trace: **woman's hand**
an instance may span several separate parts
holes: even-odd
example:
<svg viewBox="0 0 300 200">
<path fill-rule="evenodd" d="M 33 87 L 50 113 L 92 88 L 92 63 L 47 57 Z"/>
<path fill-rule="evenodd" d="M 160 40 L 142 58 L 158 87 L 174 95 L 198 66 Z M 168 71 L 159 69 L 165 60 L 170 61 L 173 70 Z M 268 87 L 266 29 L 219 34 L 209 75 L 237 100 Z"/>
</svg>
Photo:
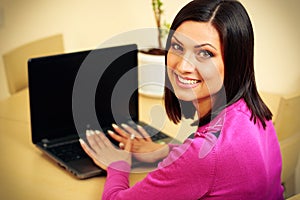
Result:
<svg viewBox="0 0 300 200">
<path fill-rule="evenodd" d="M 92 158 L 96 165 L 107 171 L 107 167 L 112 163 L 118 161 L 124 161 L 131 165 L 131 152 L 130 154 L 131 148 L 132 140 L 134 136 L 128 138 L 124 147 L 124 150 L 116 149 L 108 139 L 102 132 L 98 131 L 87 130 L 86 133 L 87 140 L 89 144 L 89 145 L 85 143 L 82 139 L 79 140 L 82 147 L 87 154 Z"/>
<path fill-rule="evenodd" d="M 161 144 L 153 142 L 151 138 L 145 130 L 145 129 L 138 125 L 137 126 L 137 131 L 129 126 L 125 124 L 121 124 L 122 128 L 121 128 L 113 123 L 113 127 L 115 131 L 115 132 L 111 131 L 107 131 L 113 139 L 119 142 L 119 147 L 122 149 L 127 146 L 128 139 L 131 135 L 135 135 L 134 140 L 132 140 L 131 151 L 136 159 L 143 162 L 153 163 L 164 158 L 168 155 L 169 151 L 169 148 L 167 144 Z"/>
</svg>

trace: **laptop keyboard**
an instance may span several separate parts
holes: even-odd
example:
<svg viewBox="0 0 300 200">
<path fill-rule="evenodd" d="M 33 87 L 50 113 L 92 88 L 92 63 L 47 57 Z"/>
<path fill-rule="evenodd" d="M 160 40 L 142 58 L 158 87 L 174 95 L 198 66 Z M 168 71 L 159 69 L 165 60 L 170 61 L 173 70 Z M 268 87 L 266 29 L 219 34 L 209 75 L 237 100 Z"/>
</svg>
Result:
<svg viewBox="0 0 300 200">
<path fill-rule="evenodd" d="M 68 162 L 81 159 L 84 158 L 88 158 L 88 156 L 81 147 L 79 142 L 72 142 L 74 143 L 65 144 L 61 146 L 59 146 L 48 148 L 50 149 L 48 150 L 61 159 L 66 162 Z"/>
<path fill-rule="evenodd" d="M 146 126 L 148 125 L 144 126 L 143 127 L 149 135 L 153 141 L 156 141 L 161 140 L 167 138 L 168 138 L 168 136 L 162 133 L 156 129 L 150 126 Z"/>
<path fill-rule="evenodd" d="M 59 146 L 50 147 L 48 148 L 50 152 L 51 152 L 55 155 L 61 159 L 65 162 L 68 162 L 81 159 L 84 158 L 88 158 L 88 155 L 85 153 L 80 144 L 78 141 L 67 144 L 66 144 Z M 146 131 L 154 142 L 157 141 L 159 141 L 168 138 L 168 136 L 156 129 L 152 127 L 145 124 L 140 124 Z M 135 128 L 137 127 L 132 127 Z"/>
</svg>

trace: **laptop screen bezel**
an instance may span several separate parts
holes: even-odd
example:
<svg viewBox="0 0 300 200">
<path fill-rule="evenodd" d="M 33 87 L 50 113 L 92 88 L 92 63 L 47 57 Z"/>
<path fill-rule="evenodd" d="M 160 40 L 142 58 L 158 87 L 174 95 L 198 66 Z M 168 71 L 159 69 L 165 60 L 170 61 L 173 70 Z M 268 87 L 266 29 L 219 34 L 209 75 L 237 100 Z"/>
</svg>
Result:
<svg viewBox="0 0 300 200">
<path fill-rule="evenodd" d="M 49 56 L 34 58 L 28 60 L 28 75 L 29 91 L 30 113 L 31 123 L 32 141 L 35 145 L 45 139 L 50 140 L 54 140 L 66 137 L 74 136 L 74 138 L 78 138 L 78 132 L 82 132 L 87 128 L 86 126 L 87 122 L 84 122 L 80 125 L 75 126 L 74 121 L 73 114 L 68 116 L 72 116 L 72 119 L 67 116 L 68 120 L 62 119 L 67 121 L 66 127 L 63 127 L 62 123 L 56 123 L 45 116 L 44 108 L 47 108 L 46 112 L 52 112 L 53 116 L 55 116 L 55 111 L 59 117 L 59 111 L 55 108 L 60 107 L 53 102 L 51 105 L 51 99 L 42 98 L 38 95 L 54 92 L 55 95 L 55 88 L 50 91 L 45 88 L 56 86 L 55 83 L 62 81 L 60 85 L 62 85 L 65 81 L 69 81 L 69 85 L 74 83 L 70 83 L 71 81 L 75 81 L 78 71 L 85 59 L 91 52 L 97 56 L 98 60 L 105 59 L 108 53 L 118 52 L 121 47 L 124 51 L 124 48 L 131 52 L 125 57 L 128 67 L 125 71 L 135 68 L 136 77 L 133 83 L 137 89 L 132 95 L 133 101 L 133 105 L 129 106 L 133 115 L 131 116 L 133 121 L 138 121 L 138 84 L 137 61 L 137 45 L 124 45 L 126 46 L 121 46 L 92 50 L 83 51 Z M 57 99 L 56 104 L 62 101 L 63 97 L 58 95 L 52 99 Z M 99 125 L 104 128 L 114 122 L 113 118 L 111 122 Z M 121 66 L 114 66 L 120 62 L 113 62 L 109 68 L 111 69 Z M 49 126 L 45 126 L 42 122 L 47 119 Z M 97 105 L 95 103 L 95 109 L 98 113 Z M 68 95 L 74 92 L 68 90 Z M 97 94 L 95 94 L 95 100 L 97 100 Z M 99 86 L 101 83 L 101 79 L 99 79 Z M 47 87 L 44 84 L 49 82 Z M 68 102 L 72 105 L 72 104 L 71 100 Z M 42 101 L 46 101 L 47 99 L 48 103 Z M 72 121 L 72 126 L 70 122 L 70 121 Z M 62 92 L 59 94 L 63 95 Z"/>
</svg>

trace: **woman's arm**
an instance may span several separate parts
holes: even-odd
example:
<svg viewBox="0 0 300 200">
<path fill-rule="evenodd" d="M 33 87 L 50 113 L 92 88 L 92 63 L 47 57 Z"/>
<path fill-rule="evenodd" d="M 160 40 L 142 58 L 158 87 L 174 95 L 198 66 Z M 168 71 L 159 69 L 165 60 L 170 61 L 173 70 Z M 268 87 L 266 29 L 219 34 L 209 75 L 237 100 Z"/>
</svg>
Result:
<svg viewBox="0 0 300 200">
<path fill-rule="evenodd" d="M 163 160 L 155 171 L 151 172 L 141 181 L 130 187 L 129 184 L 129 173 L 117 170 L 115 169 L 121 165 L 126 165 L 126 163 L 116 162 L 109 166 L 107 171 L 108 175 L 103 193 L 103 199 L 124 200 L 129 200 L 141 199 L 145 200 L 150 199 L 198 199 L 210 190 L 213 181 L 215 161 L 214 154 L 202 159 L 199 158 L 199 144 L 193 144 L 192 140 L 188 140 L 182 145 L 178 147 L 174 147 L 167 158 Z"/>
</svg>

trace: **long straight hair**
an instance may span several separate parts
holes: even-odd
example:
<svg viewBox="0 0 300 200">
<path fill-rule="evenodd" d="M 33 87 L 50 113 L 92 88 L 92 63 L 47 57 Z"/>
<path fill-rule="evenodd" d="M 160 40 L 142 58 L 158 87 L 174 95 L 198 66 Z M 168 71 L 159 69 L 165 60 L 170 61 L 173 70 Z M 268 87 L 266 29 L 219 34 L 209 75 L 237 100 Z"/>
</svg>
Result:
<svg viewBox="0 0 300 200">
<path fill-rule="evenodd" d="M 167 54 L 170 47 L 172 37 L 177 28 L 184 22 L 190 20 L 198 22 L 204 22 L 211 23 L 214 28 L 218 31 L 221 40 L 224 65 L 224 79 L 223 88 L 217 96 L 216 102 L 220 99 L 222 95 L 226 95 L 226 101 L 225 105 L 214 104 L 214 110 L 219 112 L 210 112 L 199 120 L 199 125 L 203 125 L 207 123 L 219 113 L 224 108 L 234 103 L 243 98 L 252 113 L 250 119 L 256 123 L 258 119 L 263 126 L 266 127 L 266 120 L 272 119 L 272 114 L 259 95 L 257 90 L 254 72 L 254 35 L 251 22 L 246 10 L 240 2 L 233 0 L 194 0 L 182 8 L 176 16 L 170 28 L 166 46 L 166 58 L 165 62 L 167 67 Z M 165 94 L 165 106 L 168 117 L 176 124 L 181 120 L 182 114 L 187 117 L 191 117 L 196 112 L 191 102 L 185 102 L 177 99 L 173 92 L 171 84 L 166 73 Z"/>
</svg>

